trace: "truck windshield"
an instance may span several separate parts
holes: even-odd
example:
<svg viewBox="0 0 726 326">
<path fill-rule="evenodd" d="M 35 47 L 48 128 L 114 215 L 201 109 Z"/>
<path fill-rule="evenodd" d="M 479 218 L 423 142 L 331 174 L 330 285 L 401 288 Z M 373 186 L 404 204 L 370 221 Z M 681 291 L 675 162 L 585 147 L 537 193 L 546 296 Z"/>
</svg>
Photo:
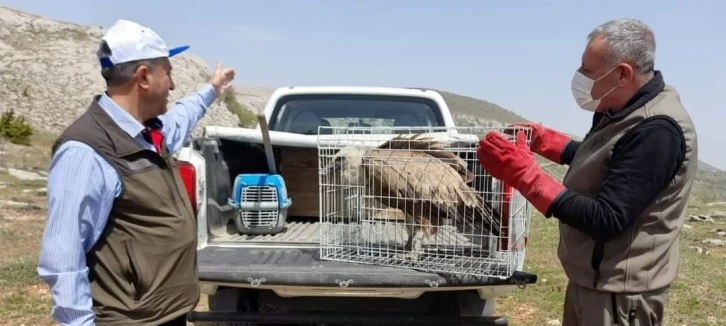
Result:
<svg viewBox="0 0 726 326">
<path fill-rule="evenodd" d="M 308 135 L 317 134 L 319 126 L 349 127 L 424 127 L 414 129 L 430 130 L 426 127 L 442 127 L 444 124 L 440 109 L 435 101 L 419 97 L 371 95 L 358 95 L 317 94 L 313 95 L 292 95 L 280 99 L 273 111 L 269 125 L 270 130 L 288 132 Z"/>
</svg>

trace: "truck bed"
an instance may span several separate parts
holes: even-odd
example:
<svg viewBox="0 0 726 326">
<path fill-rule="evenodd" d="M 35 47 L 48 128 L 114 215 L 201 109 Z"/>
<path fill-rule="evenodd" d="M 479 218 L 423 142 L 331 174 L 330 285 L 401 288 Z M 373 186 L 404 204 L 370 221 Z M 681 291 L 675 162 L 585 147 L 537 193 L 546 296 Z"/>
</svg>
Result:
<svg viewBox="0 0 726 326">
<path fill-rule="evenodd" d="M 289 219 L 285 224 L 285 229 L 281 232 L 276 234 L 256 235 L 251 235 L 236 233 L 223 237 L 211 239 L 209 243 L 213 245 L 236 246 L 249 246 L 255 244 L 292 246 L 298 248 L 318 248 L 320 241 L 319 237 L 321 225 L 318 221 L 314 221 L 307 218 Z M 366 234 L 370 236 L 375 235 L 377 241 L 383 241 L 394 242 L 402 246 L 408 236 L 403 223 L 393 223 L 382 220 L 373 222 L 362 223 L 359 236 L 362 240 L 366 240 Z M 447 243 L 452 245 L 463 246 L 470 242 L 467 238 L 462 235 L 456 233 L 453 227 L 441 226 L 438 235 L 439 239 L 438 243 Z M 427 239 L 424 237 L 423 244 L 427 245 Z M 367 230 L 371 232 L 364 232 Z"/>
<path fill-rule="evenodd" d="M 278 285 L 291 286 L 367 288 L 371 287 L 386 288 L 475 287 L 479 286 L 527 284 L 536 282 L 536 275 L 517 271 L 510 279 L 466 276 L 454 274 L 425 272 L 405 267 L 388 267 L 349 262 L 320 260 L 320 224 L 317 218 L 290 216 L 282 233 L 267 235 L 247 235 L 229 231 L 228 224 L 235 212 L 227 203 L 232 187 L 232 179 L 239 173 L 265 173 L 267 168 L 262 148 L 243 141 L 208 138 L 199 138 L 194 140 L 194 148 L 201 153 L 206 162 L 207 201 L 206 221 L 210 234 L 205 246 L 198 251 L 200 280 L 204 282 L 266 287 Z M 384 237 L 402 247 L 408 236 L 403 224 L 389 225 Z M 452 231 L 442 227 L 438 236 L 447 238 L 447 242 L 460 248 L 470 241 Z M 368 227 L 382 230 L 376 221 Z M 381 231 L 371 232 L 381 241 Z M 276 151 L 275 155 L 278 163 L 280 153 Z"/>
<path fill-rule="evenodd" d="M 455 275 L 444 275 L 418 271 L 411 268 L 387 267 L 338 261 L 320 260 L 319 230 L 322 224 L 312 221 L 299 220 L 286 223 L 286 230 L 275 235 L 247 235 L 237 234 L 227 237 L 210 240 L 209 245 L 199 251 L 200 280 L 224 283 L 245 283 L 258 282 L 265 285 L 307 286 L 402 287 L 506 285 L 524 283 L 534 283 L 537 276 L 526 273 L 516 273 L 508 281 L 495 278 Z M 440 236 L 451 239 L 451 244 L 464 245 L 469 241 L 464 237 L 456 234 L 453 230 L 441 229 Z M 390 239 L 400 243 L 406 239 L 406 232 L 402 225 L 397 225 L 395 232 L 389 232 Z"/>
<path fill-rule="evenodd" d="M 276 234 L 260 235 L 231 234 L 227 236 L 210 240 L 210 245 L 231 246 L 250 246 L 255 243 L 262 244 L 266 246 L 273 245 L 293 246 L 297 248 L 309 248 L 318 247 L 319 239 L 319 233 L 320 225 L 317 221 L 307 220 L 294 220 L 286 222 L 284 231 Z"/>
</svg>

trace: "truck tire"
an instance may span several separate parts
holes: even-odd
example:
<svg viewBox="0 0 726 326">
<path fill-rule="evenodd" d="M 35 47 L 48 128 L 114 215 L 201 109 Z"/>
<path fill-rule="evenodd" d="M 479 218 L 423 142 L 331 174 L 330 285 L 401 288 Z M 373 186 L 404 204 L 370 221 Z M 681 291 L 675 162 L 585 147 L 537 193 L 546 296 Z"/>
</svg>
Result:
<svg viewBox="0 0 726 326">
<path fill-rule="evenodd" d="M 215 294 L 208 296 L 208 305 L 210 311 L 225 312 L 235 312 L 239 311 L 240 305 L 243 305 L 244 292 L 240 289 L 232 288 L 219 288 Z"/>
<path fill-rule="evenodd" d="M 496 301 L 495 299 L 487 300 L 481 299 L 476 290 L 471 290 L 467 291 L 459 291 L 455 292 L 455 298 L 459 312 L 459 316 L 493 316 Z"/>
</svg>

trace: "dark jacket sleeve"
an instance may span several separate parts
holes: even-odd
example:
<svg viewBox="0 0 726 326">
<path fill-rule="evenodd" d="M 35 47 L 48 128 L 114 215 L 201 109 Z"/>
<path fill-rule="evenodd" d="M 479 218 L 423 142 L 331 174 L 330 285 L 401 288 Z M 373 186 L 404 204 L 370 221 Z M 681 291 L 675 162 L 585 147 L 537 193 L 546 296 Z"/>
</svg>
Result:
<svg viewBox="0 0 726 326">
<path fill-rule="evenodd" d="M 650 118 L 632 129 L 615 144 L 605 178 L 598 195 L 594 198 L 589 197 L 567 190 L 556 199 L 547 215 L 556 217 L 564 223 L 600 241 L 606 241 L 621 235 L 651 203 L 673 178 L 684 160 L 685 150 L 685 140 L 681 129 L 671 118 L 658 116 Z"/>
<path fill-rule="evenodd" d="M 563 165 L 570 165 L 575 155 L 575 154 L 581 143 L 580 141 L 571 140 L 566 146 L 562 153 L 561 157 L 561 161 Z"/>
</svg>

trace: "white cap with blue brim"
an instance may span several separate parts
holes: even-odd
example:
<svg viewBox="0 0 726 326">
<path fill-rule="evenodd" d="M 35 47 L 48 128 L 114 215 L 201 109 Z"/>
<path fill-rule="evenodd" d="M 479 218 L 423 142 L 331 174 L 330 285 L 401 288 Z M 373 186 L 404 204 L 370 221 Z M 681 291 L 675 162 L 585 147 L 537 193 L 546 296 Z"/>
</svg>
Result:
<svg viewBox="0 0 726 326">
<path fill-rule="evenodd" d="M 176 47 L 170 49 L 160 36 L 155 32 L 149 28 L 128 20 L 121 19 L 114 24 L 105 34 L 102 39 L 106 42 L 111 52 L 110 56 L 99 57 L 102 68 L 108 68 L 120 63 L 164 57 L 172 57 L 188 49 L 188 45 Z"/>
</svg>

